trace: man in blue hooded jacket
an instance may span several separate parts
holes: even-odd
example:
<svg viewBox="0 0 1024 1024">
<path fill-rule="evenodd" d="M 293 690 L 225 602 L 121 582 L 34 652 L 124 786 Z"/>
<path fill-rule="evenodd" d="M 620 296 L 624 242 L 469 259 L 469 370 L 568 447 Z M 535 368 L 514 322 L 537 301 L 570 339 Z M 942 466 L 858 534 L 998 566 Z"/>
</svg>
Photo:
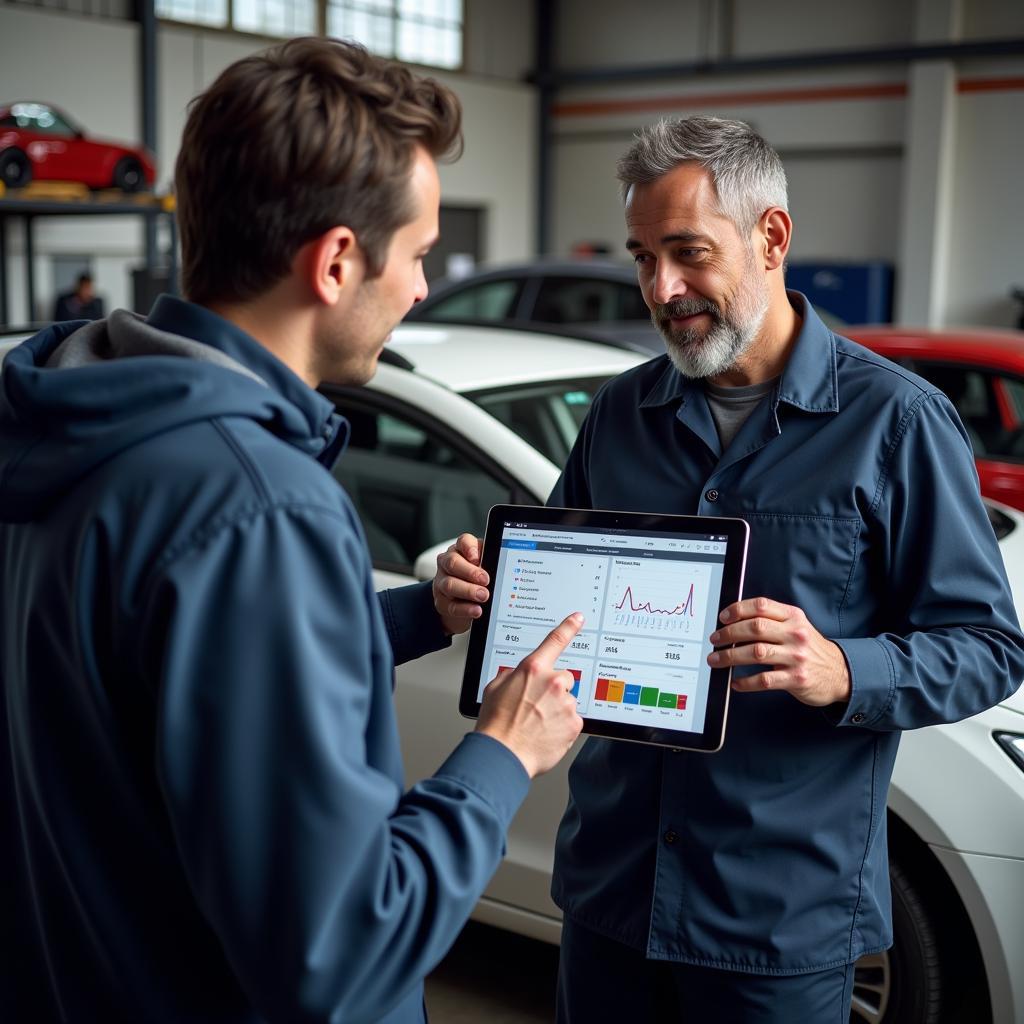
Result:
<svg viewBox="0 0 1024 1024">
<path fill-rule="evenodd" d="M 433 776 L 405 791 L 391 695 L 393 665 L 440 647 L 476 613 L 472 539 L 441 561 L 466 579 L 442 569 L 430 584 L 375 594 L 361 524 L 328 470 L 344 446 L 348 428 L 314 387 L 322 380 L 365 383 L 392 328 L 426 290 L 420 262 L 437 237 L 439 186 L 435 162 L 459 143 L 459 105 L 448 89 L 343 43 L 304 38 L 232 65 L 192 106 L 176 170 L 186 302 L 164 295 L 146 320 L 121 310 L 94 324 L 60 323 L 8 354 L 0 380 L 0 645 L 0 814 L 3 884 L 0 1004 L 5 1020 L 421 1022 L 423 980 L 457 934 L 502 856 L 505 831 L 533 776 L 564 756 L 580 728 L 569 676 L 551 665 L 579 624 L 568 618 L 530 659 L 491 686 L 478 724 Z"/>
</svg>

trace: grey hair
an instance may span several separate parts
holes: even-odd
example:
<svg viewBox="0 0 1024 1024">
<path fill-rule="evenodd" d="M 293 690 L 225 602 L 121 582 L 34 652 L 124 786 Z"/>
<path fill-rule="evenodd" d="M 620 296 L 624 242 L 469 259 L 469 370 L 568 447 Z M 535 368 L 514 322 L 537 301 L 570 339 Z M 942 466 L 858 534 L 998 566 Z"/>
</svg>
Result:
<svg viewBox="0 0 1024 1024">
<path fill-rule="evenodd" d="M 717 194 L 720 211 L 743 233 L 749 233 L 765 211 L 771 207 L 788 208 L 786 173 L 777 152 L 745 122 L 701 116 L 678 119 L 663 119 L 636 132 L 633 144 L 619 160 L 617 170 L 622 200 L 626 200 L 631 186 L 653 182 L 685 162 L 696 162 L 709 172 Z"/>
</svg>

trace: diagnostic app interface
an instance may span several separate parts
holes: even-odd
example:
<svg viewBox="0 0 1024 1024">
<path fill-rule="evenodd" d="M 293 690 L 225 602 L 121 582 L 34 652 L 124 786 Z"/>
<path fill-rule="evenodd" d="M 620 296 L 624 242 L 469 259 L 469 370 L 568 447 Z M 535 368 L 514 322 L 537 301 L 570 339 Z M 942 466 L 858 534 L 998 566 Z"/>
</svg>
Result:
<svg viewBox="0 0 1024 1024">
<path fill-rule="evenodd" d="M 696 534 L 628 534 L 591 528 L 565 528 L 510 522 L 504 525 L 487 640 L 487 655 L 478 700 L 486 683 L 502 671 L 513 668 L 570 612 L 581 611 L 587 621 L 555 666 L 572 672 L 579 713 L 587 718 L 695 732 L 703 728 L 710 671 L 705 658 L 712 648 L 708 639 L 716 624 L 726 549 L 724 536 Z"/>
</svg>

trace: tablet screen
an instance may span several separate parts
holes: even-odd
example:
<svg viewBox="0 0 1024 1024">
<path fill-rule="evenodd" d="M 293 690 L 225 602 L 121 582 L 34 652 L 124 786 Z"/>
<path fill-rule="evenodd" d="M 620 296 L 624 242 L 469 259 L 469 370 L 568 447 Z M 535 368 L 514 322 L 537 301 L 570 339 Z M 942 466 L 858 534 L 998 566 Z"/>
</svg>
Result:
<svg viewBox="0 0 1024 1024">
<path fill-rule="evenodd" d="M 522 508 L 506 507 L 506 514 L 490 524 L 486 548 L 498 558 L 491 572 L 492 596 L 477 681 L 476 702 L 480 702 L 485 684 L 503 671 L 513 668 L 571 611 L 583 612 L 585 623 L 556 665 L 572 674 L 579 713 L 589 722 L 629 728 L 628 734 L 612 729 L 588 729 L 625 738 L 644 738 L 634 728 L 704 735 L 707 731 L 712 672 L 705 659 L 713 649 L 708 638 L 715 629 L 721 607 L 730 539 L 736 545 L 735 522 L 691 517 L 658 517 L 658 529 L 644 529 L 634 524 L 619 525 L 532 521 Z M 651 517 L 636 516 L 642 525 L 652 525 Z M 724 717 L 718 708 L 716 724 Z"/>
</svg>

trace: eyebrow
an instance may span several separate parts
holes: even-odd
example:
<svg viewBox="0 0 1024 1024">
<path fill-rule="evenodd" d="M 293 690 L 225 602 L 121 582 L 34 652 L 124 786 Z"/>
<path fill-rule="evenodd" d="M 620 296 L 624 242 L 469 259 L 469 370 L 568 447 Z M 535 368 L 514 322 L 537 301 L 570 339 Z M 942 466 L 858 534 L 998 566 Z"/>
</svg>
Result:
<svg viewBox="0 0 1024 1024">
<path fill-rule="evenodd" d="M 664 245 L 679 242 L 687 243 L 698 242 L 711 242 L 707 236 L 693 232 L 679 232 L 666 235 L 661 237 L 659 244 Z M 625 244 L 628 250 L 643 248 L 642 244 L 639 240 L 632 238 L 628 238 Z"/>
</svg>

